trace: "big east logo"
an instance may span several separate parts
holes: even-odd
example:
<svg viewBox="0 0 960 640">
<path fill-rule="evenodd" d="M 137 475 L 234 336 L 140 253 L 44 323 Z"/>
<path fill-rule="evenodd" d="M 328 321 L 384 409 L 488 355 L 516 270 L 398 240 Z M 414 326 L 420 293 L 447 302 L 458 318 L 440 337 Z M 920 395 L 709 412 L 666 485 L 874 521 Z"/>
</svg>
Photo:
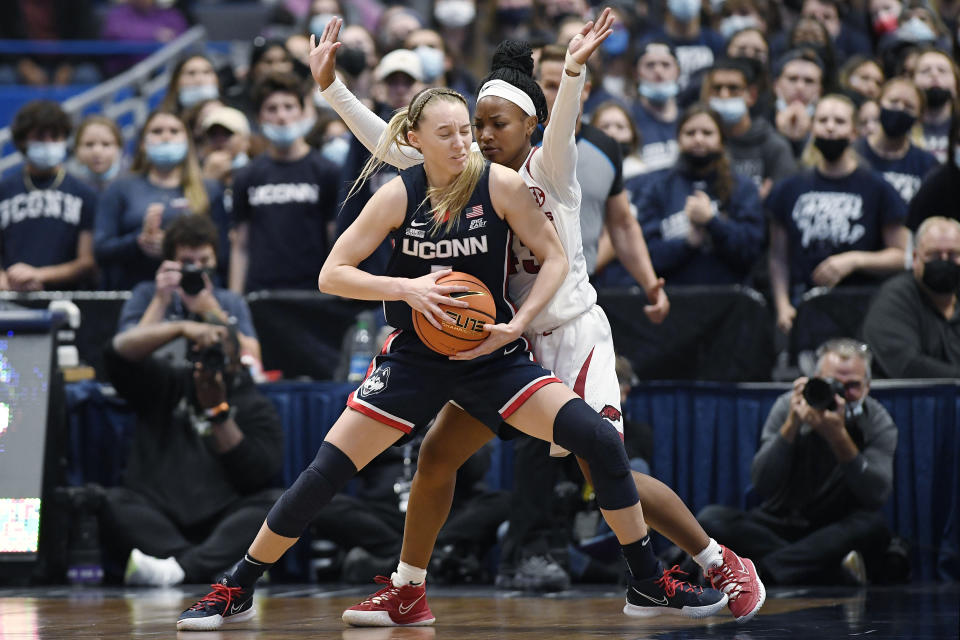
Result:
<svg viewBox="0 0 960 640">
<path fill-rule="evenodd" d="M 616 423 L 621 421 L 622 415 L 620 411 L 611 405 L 607 404 L 599 412 L 602 417 L 607 419 L 612 422 Z"/>
</svg>

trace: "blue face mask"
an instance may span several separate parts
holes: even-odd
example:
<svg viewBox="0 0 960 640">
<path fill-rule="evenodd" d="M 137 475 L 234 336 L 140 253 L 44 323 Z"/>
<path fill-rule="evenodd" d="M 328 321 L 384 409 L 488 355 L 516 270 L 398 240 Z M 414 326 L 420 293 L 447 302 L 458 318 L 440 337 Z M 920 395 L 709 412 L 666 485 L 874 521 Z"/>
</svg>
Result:
<svg viewBox="0 0 960 640">
<path fill-rule="evenodd" d="M 241 152 L 234 156 L 231 162 L 231 168 L 234 170 L 239 169 L 249 164 L 250 159 L 247 153 Z"/>
<path fill-rule="evenodd" d="M 180 142 L 171 142 L 150 144 L 146 145 L 145 151 L 150 163 L 159 168 L 170 168 L 179 164 L 186 158 L 188 147 L 186 141 Z"/>
<path fill-rule="evenodd" d="M 438 49 L 424 45 L 420 45 L 413 50 L 418 56 L 420 60 L 425 80 L 431 82 L 441 77 L 444 71 L 444 54 Z"/>
<path fill-rule="evenodd" d="M 747 112 L 747 108 L 743 97 L 734 97 L 730 98 L 711 98 L 709 101 L 710 108 L 717 112 L 724 124 L 729 126 L 740 122 L 743 117 Z"/>
<path fill-rule="evenodd" d="M 602 44 L 603 50 L 608 56 L 615 57 L 621 55 L 626 52 L 629 44 L 629 39 L 630 35 L 628 30 L 620 25 L 615 25 L 613 31 Z"/>
<path fill-rule="evenodd" d="M 917 43 L 928 42 L 932 42 L 936 40 L 936 35 L 926 22 L 917 17 L 913 17 L 898 28 L 896 32 L 897 38 L 903 41 Z"/>
<path fill-rule="evenodd" d="M 749 28 L 757 27 L 757 21 L 755 17 L 751 15 L 744 15 L 734 14 L 722 20 L 719 26 L 720 33 L 727 42 L 732 36 L 742 30 Z"/>
<path fill-rule="evenodd" d="M 269 141 L 277 147 L 283 149 L 287 148 L 294 144 L 296 140 L 303 137 L 313 127 L 313 122 L 303 118 L 302 120 L 285 125 L 277 125 L 269 123 L 263 123 L 261 126 L 261 132 Z"/>
<path fill-rule="evenodd" d="M 668 0 L 668 10 L 675 18 L 681 22 L 689 22 L 698 15 L 701 9 L 701 0 Z"/>
<path fill-rule="evenodd" d="M 66 157 L 66 141 L 46 142 L 33 141 L 28 143 L 26 154 L 29 164 L 36 168 L 44 171 L 52 169 L 63 163 Z"/>
<path fill-rule="evenodd" d="M 333 138 L 323 145 L 321 153 L 326 158 L 341 168 L 344 165 L 350 150 L 350 144 L 344 137 L 337 137 Z"/>
<path fill-rule="evenodd" d="M 641 82 L 639 86 L 639 91 L 642 96 L 651 102 L 657 104 L 662 104 L 675 97 L 678 93 L 679 88 L 676 82 L 651 83 Z"/>
<path fill-rule="evenodd" d="M 215 85 L 201 85 L 180 88 L 178 94 L 179 103 L 183 108 L 188 108 L 205 100 L 217 99 L 219 96 L 219 88 Z"/>
<path fill-rule="evenodd" d="M 309 26 L 310 32 L 319 36 L 324 30 L 329 21 L 334 18 L 334 14 L 326 13 L 320 13 L 315 15 L 310 19 Z"/>
</svg>

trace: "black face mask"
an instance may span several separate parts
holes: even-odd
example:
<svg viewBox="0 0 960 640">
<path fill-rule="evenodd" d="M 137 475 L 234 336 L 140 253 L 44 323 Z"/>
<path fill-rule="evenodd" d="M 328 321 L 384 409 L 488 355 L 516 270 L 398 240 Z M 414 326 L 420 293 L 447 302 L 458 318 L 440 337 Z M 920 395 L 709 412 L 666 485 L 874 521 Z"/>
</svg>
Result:
<svg viewBox="0 0 960 640">
<path fill-rule="evenodd" d="M 899 138 L 905 135 L 913 126 L 916 122 L 916 117 L 902 110 L 895 110 L 882 107 L 880 115 L 880 123 L 883 130 L 886 135 L 891 138 Z"/>
<path fill-rule="evenodd" d="M 949 294 L 956 293 L 960 287 L 960 266 L 952 261 L 937 259 L 924 262 L 924 270 L 922 278 L 923 284 L 935 293 L 942 294 Z"/>
<path fill-rule="evenodd" d="M 848 147 L 850 143 L 849 139 L 845 138 L 831 139 L 819 137 L 815 137 L 814 141 L 814 145 L 828 162 L 833 162 L 840 158 Z"/>
<path fill-rule="evenodd" d="M 683 164 L 690 169 L 698 171 L 705 169 L 715 163 L 720 157 L 720 152 L 713 151 L 703 155 L 698 155 L 687 152 L 681 152 L 680 157 Z"/>
<path fill-rule="evenodd" d="M 352 76 L 357 76 L 366 68 L 366 55 L 363 50 L 356 48 L 351 48 L 343 46 L 337 52 L 336 59 L 337 65 L 344 71 Z"/>
<path fill-rule="evenodd" d="M 927 104 L 931 109 L 939 109 L 948 102 L 952 97 L 950 91 L 941 87 L 932 87 L 924 90 Z"/>
</svg>

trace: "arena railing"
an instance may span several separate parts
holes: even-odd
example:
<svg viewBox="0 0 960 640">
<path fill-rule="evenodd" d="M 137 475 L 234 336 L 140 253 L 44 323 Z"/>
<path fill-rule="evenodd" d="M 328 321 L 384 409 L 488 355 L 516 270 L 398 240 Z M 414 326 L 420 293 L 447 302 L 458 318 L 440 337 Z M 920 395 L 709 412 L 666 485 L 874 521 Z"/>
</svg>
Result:
<svg viewBox="0 0 960 640">
<path fill-rule="evenodd" d="M 122 124 L 121 128 L 125 139 L 132 140 L 148 115 L 151 104 L 159 100 L 168 83 L 173 67 L 185 53 L 200 49 L 206 43 L 207 33 L 205 27 L 197 25 L 122 73 L 82 93 L 64 101 L 62 107 L 72 116 L 100 113 Z M 154 47 L 140 43 L 93 42 L 53 43 L 37 42 L 31 43 L 21 42 L 19 52 L 55 53 L 93 55 L 142 54 Z M 0 157 L 0 175 L 22 161 L 21 153 L 14 150 Z M 0 149 L 5 149 L 11 141 L 10 127 L 0 128 Z M 3 45 L 9 48 L 13 46 L 6 40 Z"/>
</svg>

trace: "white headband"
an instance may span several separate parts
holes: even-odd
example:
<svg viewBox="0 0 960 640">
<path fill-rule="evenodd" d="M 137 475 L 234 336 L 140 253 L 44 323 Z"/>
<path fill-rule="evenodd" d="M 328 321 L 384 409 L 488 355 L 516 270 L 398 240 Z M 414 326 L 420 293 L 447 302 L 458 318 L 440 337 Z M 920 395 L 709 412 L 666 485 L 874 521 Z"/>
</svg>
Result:
<svg viewBox="0 0 960 640">
<path fill-rule="evenodd" d="M 498 79 L 494 79 L 485 83 L 478 94 L 478 101 L 483 98 L 489 96 L 494 96 L 502 98 L 515 104 L 528 115 L 532 116 L 536 116 L 537 112 L 533 102 L 529 95 L 513 85 L 505 81 Z"/>
</svg>

